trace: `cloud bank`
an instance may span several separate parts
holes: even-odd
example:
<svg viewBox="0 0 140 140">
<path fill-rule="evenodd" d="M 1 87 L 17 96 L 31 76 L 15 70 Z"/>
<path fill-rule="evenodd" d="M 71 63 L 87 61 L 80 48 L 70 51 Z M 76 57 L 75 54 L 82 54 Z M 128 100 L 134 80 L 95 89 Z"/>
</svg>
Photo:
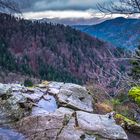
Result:
<svg viewBox="0 0 140 140">
<path fill-rule="evenodd" d="M 89 23 L 93 24 L 95 19 L 103 18 L 103 16 L 97 9 L 97 3 L 104 3 L 102 2 L 108 3 L 111 1 L 109 0 L 13 0 L 16 2 L 20 5 L 21 9 L 23 12 L 23 17 L 27 19 L 41 19 L 46 18 L 50 20 L 51 18 L 54 22 L 56 20 L 60 22 L 62 22 L 59 20 L 65 21 L 66 24 L 67 22 L 67 21 L 71 23 L 74 22 L 81 23 L 83 20 L 83 24 L 85 24 Z M 118 0 L 114 1 L 117 2 Z M 115 14 L 116 18 L 118 15 L 116 16 Z M 109 17 L 104 17 L 107 18 Z"/>
<path fill-rule="evenodd" d="M 23 10 L 24 11 L 36 11 L 53 10 L 81 10 L 96 9 L 97 2 L 98 3 L 106 2 L 107 3 L 111 0 L 13 0 L 17 2 L 18 2 Z"/>
</svg>

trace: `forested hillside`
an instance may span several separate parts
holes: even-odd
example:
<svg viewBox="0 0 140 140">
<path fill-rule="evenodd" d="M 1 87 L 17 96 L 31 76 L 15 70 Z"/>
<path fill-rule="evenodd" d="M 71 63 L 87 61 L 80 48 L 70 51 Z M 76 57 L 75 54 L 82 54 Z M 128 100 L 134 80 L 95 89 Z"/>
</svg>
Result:
<svg viewBox="0 0 140 140">
<path fill-rule="evenodd" d="M 133 50 L 138 47 L 140 39 L 139 37 L 140 33 L 140 20 L 138 19 L 128 19 L 120 17 L 115 19 L 105 21 L 105 22 L 96 25 L 90 26 L 92 25 L 78 26 L 79 25 L 73 26 L 77 29 L 89 34 L 89 35 L 94 36 L 100 39 L 111 43 L 115 46 L 120 47 L 127 49 Z"/>
<path fill-rule="evenodd" d="M 116 58 L 126 55 L 122 49 L 117 49 L 109 44 L 103 42 L 93 37 L 91 37 L 81 32 L 71 28 L 71 27 L 58 24 L 57 25 L 45 23 L 40 23 L 37 21 L 32 21 L 16 18 L 10 15 L 0 13 L 0 18 L 0 64 L 3 69 L 7 69 L 15 72 L 17 71 L 23 74 L 32 75 L 39 78 L 44 79 L 50 80 L 70 82 L 83 84 L 89 82 L 93 82 L 93 81 L 107 89 L 115 89 L 120 85 L 114 86 L 118 81 L 118 76 L 116 71 L 124 73 L 127 68 L 127 63 L 125 62 L 117 63 L 113 61 Z"/>
</svg>

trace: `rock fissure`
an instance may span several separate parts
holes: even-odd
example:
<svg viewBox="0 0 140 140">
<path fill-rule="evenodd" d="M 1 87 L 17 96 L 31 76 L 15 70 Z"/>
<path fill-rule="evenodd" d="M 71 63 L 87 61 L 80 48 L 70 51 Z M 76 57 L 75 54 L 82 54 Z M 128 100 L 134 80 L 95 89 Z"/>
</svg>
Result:
<svg viewBox="0 0 140 140">
<path fill-rule="evenodd" d="M 68 120 L 68 117 L 65 115 L 64 117 L 63 126 L 60 130 L 57 135 L 56 140 L 58 140 L 58 138 L 61 133 L 65 127 L 69 122 L 72 117 L 72 114 L 69 118 Z"/>
<path fill-rule="evenodd" d="M 76 112 L 74 113 L 75 121 L 75 127 L 79 128 L 77 127 L 79 127 L 77 116 Z"/>
</svg>

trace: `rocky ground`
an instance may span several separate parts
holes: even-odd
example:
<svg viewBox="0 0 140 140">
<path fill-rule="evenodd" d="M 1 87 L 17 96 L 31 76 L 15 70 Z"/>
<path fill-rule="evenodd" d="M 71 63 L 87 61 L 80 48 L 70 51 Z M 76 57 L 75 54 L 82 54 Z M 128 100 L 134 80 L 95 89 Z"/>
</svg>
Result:
<svg viewBox="0 0 140 140">
<path fill-rule="evenodd" d="M 25 87 L 19 84 L 0 84 L 0 140 L 73 140 L 114 140 L 118 139 L 127 140 L 128 137 L 125 131 L 120 125 L 116 124 L 116 120 L 113 118 L 114 113 L 109 113 L 105 115 L 95 114 L 94 107 L 95 104 L 92 96 L 88 90 L 85 87 L 73 84 L 68 83 L 48 82 L 46 81 L 41 84 L 39 84 L 33 87 Z M 137 133 L 140 133 L 140 125 L 132 123 L 134 124 L 130 127 L 137 130 Z"/>
</svg>

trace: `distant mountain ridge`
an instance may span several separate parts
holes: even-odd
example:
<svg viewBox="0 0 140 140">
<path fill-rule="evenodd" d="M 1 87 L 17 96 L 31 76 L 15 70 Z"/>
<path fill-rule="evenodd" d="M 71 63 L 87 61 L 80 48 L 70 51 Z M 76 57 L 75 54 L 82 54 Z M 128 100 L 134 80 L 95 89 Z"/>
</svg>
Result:
<svg viewBox="0 0 140 140">
<path fill-rule="evenodd" d="M 140 19 L 128 19 L 121 17 L 119 17 L 114 19 L 108 20 L 107 20 L 99 24 L 95 25 L 80 25 L 72 26 L 75 28 L 90 35 L 98 38 L 104 41 L 105 41 L 109 42 L 118 47 L 129 49 L 133 49 L 137 47 L 140 43 Z"/>
<path fill-rule="evenodd" d="M 86 19 L 84 18 L 44 18 L 39 20 L 40 22 L 44 22 L 51 23 L 49 22 L 56 24 L 61 24 L 73 26 L 74 25 L 93 25 L 98 24 L 106 20 L 107 19 L 97 18 L 99 17 L 95 17 L 93 18 Z"/>
</svg>

